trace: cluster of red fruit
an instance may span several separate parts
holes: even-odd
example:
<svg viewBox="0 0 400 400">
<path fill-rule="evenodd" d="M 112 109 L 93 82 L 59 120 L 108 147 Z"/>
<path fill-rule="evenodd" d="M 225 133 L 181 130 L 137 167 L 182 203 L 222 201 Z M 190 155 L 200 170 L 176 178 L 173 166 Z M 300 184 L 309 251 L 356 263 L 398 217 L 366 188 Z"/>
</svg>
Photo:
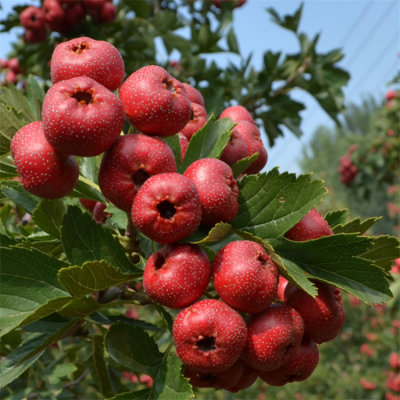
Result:
<svg viewBox="0 0 400 400">
<path fill-rule="evenodd" d="M 13 83 L 15 86 L 18 82 L 18 75 L 19 75 L 24 72 L 22 68 L 20 67 L 18 58 L 12 58 L 8 60 L 6 59 L 1 59 L 0 61 L 1 71 L 6 70 L 6 72 L 4 77 L 5 81 L 1 83 L 7 85 L 7 82 Z"/>
<path fill-rule="evenodd" d="M 44 41 L 47 35 L 47 29 L 53 32 L 64 34 L 70 31 L 71 27 L 80 26 L 89 14 L 93 20 L 101 23 L 114 21 L 117 14 L 117 8 L 112 4 L 112 0 L 44 0 L 41 8 L 33 6 L 29 6 L 20 13 L 20 21 L 25 30 L 25 40 L 31 43 L 36 43 Z"/>
<path fill-rule="evenodd" d="M 358 172 L 358 168 L 357 167 L 353 162 L 351 158 L 351 154 L 355 152 L 357 149 L 357 145 L 351 145 L 348 150 L 345 156 L 340 157 L 340 163 L 339 172 L 341 176 L 341 180 L 344 184 L 349 185 L 355 178 Z"/>
<path fill-rule="evenodd" d="M 146 265 L 143 281 L 144 288 L 155 301 L 172 308 L 183 308 L 185 303 L 191 304 L 176 316 L 173 327 L 173 335 L 177 353 L 186 367 L 184 374 L 193 386 L 217 388 L 235 392 L 248 387 L 259 377 L 270 385 L 281 386 L 289 382 L 306 380 L 312 373 L 320 360 L 317 345 L 334 339 L 339 333 L 345 320 L 340 289 L 324 283 L 314 282 L 319 294 L 314 298 L 279 275 L 276 265 L 261 246 L 251 241 L 235 241 L 225 246 L 217 253 L 212 268 L 200 246 L 184 244 L 168 245 L 150 257 Z M 331 228 L 318 212 L 314 209 L 284 236 L 295 241 L 304 241 L 334 234 Z M 210 277 L 221 300 L 211 299 L 196 302 L 208 285 Z M 238 311 L 249 314 L 245 321 Z"/>
</svg>

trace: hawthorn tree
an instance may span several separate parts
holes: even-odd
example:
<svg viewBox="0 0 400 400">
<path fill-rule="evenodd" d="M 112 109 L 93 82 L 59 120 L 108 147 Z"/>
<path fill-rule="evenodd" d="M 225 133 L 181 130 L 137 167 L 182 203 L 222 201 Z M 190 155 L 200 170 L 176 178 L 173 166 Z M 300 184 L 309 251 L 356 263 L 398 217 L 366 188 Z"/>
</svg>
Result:
<svg viewBox="0 0 400 400">
<path fill-rule="evenodd" d="M 1 396 L 37 398 L 187 399 L 202 394 L 185 379 L 181 360 L 174 351 L 173 324 L 177 311 L 155 302 L 142 287 L 143 272 L 148 258 L 162 246 L 145 236 L 133 223 L 130 215 L 107 202 L 98 184 L 98 171 L 102 156 L 78 157 L 80 176 L 75 188 L 65 197 L 52 200 L 40 198 L 25 190 L 19 181 L 10 146 L 15 134 L 28 124 L 42 120 L 42 104 L 51 86 L 49 64 L 56 44 L 80 36 L 107 41 L 116 47 L 123 58 L 127 76 L 148 64 L 160 64 L 178 80 L 189 83 L 200 91 L 204 98 L 209 120 L 190 140 L 183 161 L 178 134 L 163 139 L 172 151 L 180 177 L 199 159 L 219 159 L 230 139 L 235 125 L 231 119 L 215 119 L 230 105 L 241 104 L 251 113 L 251 118 L 263 128 L 271 146 L 286 125 L 295 135 L 301 135 L 299 113 L 305 106 L 289 97 L 292 88 L 300 88 L 310 93 L 334 120 L 343 108 L 342 88 L 350 76 L 336 65 L 343 56 L 339 49 L 321 55 L 317 50 L 318 35 L 311 40 L 298 30 L 302 6 L 292 15 L 281 16 L 273 9 L 268 10 L 274 22 L 294 33 L 299 41 L 299 53 L 290 55 L 265 51 L 263 70 L 254 69 L 249 58 L 223 69 L 203 59 L 201 54 L 228 51 L 240 54 L 232 23 L 236 2 L 153 1 L 119 1 L 115 21 L 101 24 L 93 13 L 63 33 L 48 33 L 42 42 L 30 43 L 26 34 L 15 43 L 9 57 L 19 61 L 21 82 L 16 86 L 9 81 L 1 87 L 0 104 L 1 254 L 1 350 L 5 357 L 0 365 Z M 281 276 L 313 297 L 317 297 L 317 287 L 325 286 L 348 292 L 368 304 L 385 302 L 392 298 L 389 273 L 393 260 L 398 257 L 398 240 L 388 236 L 363 236 L 378 218 L 348 220 L 347 210 L 331 210 L 322 218 L 313 210 L 326 233 L 299 241 L 286 239 L 285 234 L 299 223 L 321 202 L 327 191 L 321 180 L 312 180 L 310 174 L 295 176 L 268 165 L 268 172 L 240 176 L 258 157 L 254 154 L 232 165 L 232 178 L 238 178 L 237 216 L 229 221 L 202 225 L 181 242 L 199 245 L 211 262 L 227 243 L 241 240 L 252 241 L 261 246 L 263 257 L 259 264 L 273 263 Z M 156 57 L 156 38 L 161 38 L 167 54 L 177 51 L 180 59 L 161 62 Z M 19 15 L 27 6 L 17 6 L 3 23 L 3 31 L 19 26 Z M 93 217 L 80 206 L 86 200 L 94 201 L 103 208 Z M 220 296 L 211 283 L 202 296 L 214 304 Z M 242 332 L 246 330 L 241 316 L 224 304 L 222 312 L 234 313 Z M 298 348 L 304 328 L 301 317 L 298 321 Z M 183 37 L 177 30 L 190 26 L 190 37 Z M 125 122 L 122 134 L 131 135 L 134 128 Z M 275 305 L 273 310 L 285 310 L 285 305 Z"/>
</svg>

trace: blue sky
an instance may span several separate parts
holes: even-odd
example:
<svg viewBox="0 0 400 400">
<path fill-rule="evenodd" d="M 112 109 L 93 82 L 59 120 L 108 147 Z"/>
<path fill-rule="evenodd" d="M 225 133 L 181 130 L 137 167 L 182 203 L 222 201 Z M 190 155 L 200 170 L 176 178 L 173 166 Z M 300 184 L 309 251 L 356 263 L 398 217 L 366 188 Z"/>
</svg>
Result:
<svg viewBox="0 0 400 400">
<path fill-rule="evenodd" d="M 393 0 L 305 0 L 303 14 L 299 30 L 312 37 L 317 33 L 322 33 L 316 50 L 323 52 L 342 47 L 345 57 L 339 65 L 351 73 L 351 79 L 345 90 L 346 101 L 359 103 L 364 95 L 371 94 L 377 98 L 381 98 L 387 90 L 386 83 L 393 78 L 399 68 L 400 32 L 400 2 Z M 281 15 L 295 12 L 301 1 L 282 0 L 278 1 L 248 0 L 244 6 L 235 10 L 234 26 L 240 49 L 244 57 L 253 52 L 252 64 L 257 68 L 261 68 L 263 55 L 266 50 L 279 51 L 289 53 L 298 51 L 298 44 L 294 34 L 279 27 L 272 22 L 266 8 L 272 7 Z M 293 91 L 294 98 L 305 103 L 307 109 L 302 112 L 303 121 L 301 126 L 304 134 L 300 140 L 288 131 L 283 139 L 278 139 L 274 148 L 267 148 L 270 155 L 266 170 L 280 165 L 280 171 L 301 172 L 296 161 L 300 156 L 302 148 L 308 142 L 319 125 L 333 126 L 333 122 L 318 106 L 312 97 L 301 91 Z M 1 34 L 0 43 L 0 57 L 4 58 L 10 48 L 10 42 L 19 31 L 15 29 L 9 34 Z M 19 4 L 38 4 L 38 1 L 2 0 L 1 18 L 4 18 L 12 6 Z M 221 66 L 229 61 L 239 62 L 238 56 L 231 54 L 212 55 Z"/>
</svg>

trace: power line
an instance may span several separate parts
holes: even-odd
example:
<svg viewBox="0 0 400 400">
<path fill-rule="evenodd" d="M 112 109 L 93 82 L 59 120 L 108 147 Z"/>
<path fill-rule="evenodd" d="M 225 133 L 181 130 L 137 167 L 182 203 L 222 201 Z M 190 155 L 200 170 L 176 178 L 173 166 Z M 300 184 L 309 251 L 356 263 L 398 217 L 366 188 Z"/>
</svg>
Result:
<svg viewBox="0 0 400 400">
<path fill-rule="evenodd" d="M 353 53 L 349 60 L 347 60 L 346 66 L 348 67 L 358 54 L 364 47 L 368 42 L 372 36 L 376 33 L 378 27 L 382 26 L 383 21 L 387 16 L 393 7 L 394 6 L 398 4 L 397 1 L 389 2 L 389 6 L 381 16 L 381 17 L 374 26 L 375 27 L 371 28 L 369 34 L 365 37 L 363 41 L 357 48 Z"/>
</svg>

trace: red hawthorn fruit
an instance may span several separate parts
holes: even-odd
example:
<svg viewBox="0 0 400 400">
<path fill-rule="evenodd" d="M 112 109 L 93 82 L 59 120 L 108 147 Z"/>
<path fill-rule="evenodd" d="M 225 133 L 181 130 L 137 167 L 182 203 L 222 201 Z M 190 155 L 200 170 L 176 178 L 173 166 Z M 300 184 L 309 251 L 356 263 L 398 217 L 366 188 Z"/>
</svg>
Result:
<svg viewBox="0 0 400 400">
<path fill-rule="evenodd" d="M 118 50 L 110 43 L 103 41 L 99 41 L 86 37 L 80 37 L 69 41 L 60 43 L 54 50 L 51 61 L 51 79 L 54 84 L 71 78 L 85 76 L 93 79 L 113 92 L 119 88 L 124 77 L 125 69 L 123 60 Z"/>
<path fill-rule="evenodd" d="M 97 202 L 94 208 L 93 213 L 93 218 L 97 224 L 103 225 L 108 217 L 110 217 L 110 213 L 104 211 L 107 207 L 107 205 L 100 202 Z"/>
<path fill-rule="evenodd" d="M 293 241 L 306 241 L 316 239 L 334 234 L 331 228 L 328 223 L 316 209 L 314 208 L 304 217 L 292 228 L 286 232 L 284 236 L 289 239 Z"/>
<path fill-rule="evenodd" d="M 323 282 L 313 281 L 318 290 L 318 294 L 315 298 L 293 285 L 288 285 L 285 291 L 286 304 L 295 309 L 303 319 L 305 327 L 305 335 L 315 340 L 316 344 L 320 344 L 332 340 L 338 335 L 345 321 L 345 314 L 343 308 L 342 298 L 340 289 Z"/>
<path fill-rule="evenodd" d="M 260 131 L 256 126 L 249 122 L 245 121 L 239 121 L 235 128 L 241 135 L 246 143 L 247 147 L 248 157 L 256 153 L 259 153 L 256 161 L 255 161 L 246 169 L 245 174 L 256 174 L 260 172 L 265 166 L 268 160 L 268 154 L 261 139 Z"/>
<path fill-rule="evenodd" d="M 248 328 L 248 336 L 247 341 L 241 356 L 246 362 L 257 370 L 266 371 L 271 371 L 278 368 L 292 357 L 298 350 L 300 346 L 304 331 L 304 323 L 298 312 L 293 308 L 283 304 L 273 304 L 266 310 L 258 314 L 251 315 L 245 320 Z"/>
<path fill-rule="evenodd" d="M 192 244 L 180 244 L 174 243 L 166 246 L 150 256 L 145 266 L 143 278 L 143 284 L 144 288 L 151 298 L 160 304 L 167 307 L 177 309 L 186 307 L 198 300 L 202 295 L 206 289 L 209 283 L 211 274 L 211 265 L 205 252 L 200 246 Z"/>
<path fill-rule="evenodd" d="M 102 8 L 105 2 L 105 0 L 82 0 L 83 5 L 88 9 L 99 10 Z"/>
<path fill-rule="evenodd" d="M 202 207 L 202 223 L 208 226 L 212 226 L 219 222 L 229 222 L 234 219 L 238 212 L 238 203 L 237 199 L 239 194 L 239 189 L 230 167 L 220 160 L 209 158 L 205 158 L 196 161 L 189 166 L 184 174 L 188 178 L 194 183 L 200 195 Z"/>
<path fill-rule="evenodd" d="M 43 3 L 42 7 L 45 13 L 46 22 L 53 25 L 61 23 L 65 20 L 65 12 L 61 4 L 56 0 L 44 0 Z"/>
<path fill-rule="evenodd" d="M 232 131 L 232 134 L 220 158 L 220 160 L 224 162 L 230 166 L 232 166 L 237 162 L 242 159 L 248 156 L 247 146 L 245 141 L 237 129 L 234 128 Z"/>
<path fill-rule="evenodd" d="M 257 371 L 259 377 L 268 384 L 274 386 L 280 386 L 297 381 L 303 381 L 309 378 L 317 366 L 319 361 L 319 352 L 316 343 L 311 339 L 305 336 L 302 341 L 300 347 L 293 357 L 288 361 L 273 371 Z"/>
<path fill-rule="evenodd" d="M 267 309 L 275 299 L 277 292 L 279 275 L 277 267 L 265 250 L 257 243 L 250 241 L 241 240 L 232 242 L 223 247 L 217 254 L 213 262 L 213 266 L 212 275 L 215 289 L 220 296 L 222 300 L 232 307 L 240 311 L 253 314 L 261 312 Z"/>
<path fill-rule="evenodd" d="M 389 101 L 394 99 L 398 97 L 398 93 L 395 90 L 391 89 L 387 91 L 386 95 L 386 99 Z"/>
<path fill-rule="evenodd" d="M 242 374 L 238 381 L 234 385 L 229 387 L 227 390 L 233 393 L 236 393 L 249 387 L 257 380 L 258 376 L 256 372 L 253 367 L 252 367 L 243 361 L 245 360 L 240 359 L 244 364 L 244 369 Z"/>
<path fill-rule="evenodd" d="M 93 213 L 93 211 L 97 203 L 96 201 L 88 199 L 82 198 L 80 198 L 79 201 L 82 207 L 91 213 Z"/>
<path fill-rule="evenodd" d="M 117 207 L 128 213 L 131 212 L 133 201 L 137 193 L 147 179 L 151 176 L 164 173 L 170 173 L 177 172 L 176 164 L 173 152 L 167 144 L 159 138 L 146 136 L 141 134 L 132 134 L 119 137 L 114 143 L 105 153 L 102 160 L 99 172 L 99 185 L 102 192 L 107 199 Z"/>
<path fill-rule="evenodd" d="M 86 17 L 86 11 L 84 7 L 79 3 L 75 3 L 66 9 L 66 22 L 71 26 L 78 26 L 82 24 Z"/>
<path fill-rule="evenodd" d="M 151 135 L 156 135 L 162 137 L 168 137 L 177 133 L 183 129 L 189 121 L 191 110 L 190 101 L 183 84 L 174 78 L 163 68 L 155 65 L 151 65 L 142 68 L 130 75 L 121 87 L 119 93 L 127 119 L 136 127 L 138 131 Z"/>
<path fill-rule="evenodd" d="M 47 36 L 47 32 L 45 28 L 37 30 L 35 30 L 25 29 L 25 35 L 26 41 L 27 41 L 31 43 L 37 43 L 41 42 L 45 40 Z"/>
<path fill-rule="evenodd" d="M 208 119 L 207 113 L 204 107 L 196 103 L 191 103 L 191 108 L 190 119 L 180 133 L 184 134 L 187 138 L 190 142 L 190 140 L 194 134 L 205 125 Z"/>
<path fill-rule="evenodd" d="M 64 20 L 61 22 L 49 22 L 46 24 L 48 29 L 49 29 L 53 32 L 56 32 L 61 34 L 65 34 L 69 32 L 71 28 L 65 17 Z"/>
<path fill-rule="evenodd" d="M 79 174 L 79 170 L 78 165 L 74 157 L 57 152 L 46 140 L 44 135 L 42 122 L 39 121 L 28 124 L 16 133 L 11 142 L 11 151 L 17 171 L 20 176 L 20 183 L 28 192 L 45 199 L 56 199 L 64 197 L 73 190 L 78 180 Z"/>
<path fill-rule="evenodd" d="M 227 108 L 221 113 L 220 118 L 220 119 L 227 118 L 231 118 L 234 123 L 238 123 L 242 121 L 246 121 L 253 124 L 253 125 L 257 125 L 249 111 L 244 107 L 239 105 L 235 106 L 231 106 Z"/>
<path fill-rule="evenodd" d="M 188 138 L 187 140 L 186 136 L 181 133 L 179 133 L 179 141 L 181 149 L 181 163 L 184 160 L 189 143 Z"/>
<path fill-rule="evenodd" d="M 22 11 L 20 15 L 20 21 L 22 25 L 25 29 L 32 30 L 42 30 L 45 28 L 46 20 L 46 16 L 45 12 L 41 9 L 37 7 L 33 6 L 29 6 Z"/>
<path fill-rule="evenodd" d="M 82 76 L 62 81 L 52 86 L 47 93 L 44 99 L 42 111 L 42 118 L 46 138 L 53 147 L 63 153 L 86 157 L 96 156 L 108 149 L 119 136 L 124 124 L 124 114 L 122 105 L 117 96 L 93 79 Z"/>
<path fill-rule="evenodd" d="M 185 369 L 184 376 L 189 379 L 189 383 L 193 386 L 200 388 L 228 389 L 234 385 L 236 385 L 242 375 L 244 371 L 245 362 L 239 358 L 232 366 L 227 369 L 223 371 L 211 373 L 204 373 L 198 372 L 188 367 Z"/>
<path fill-rule="evenodd" d="M 24 71 L 20 68 L 19 63 L 19 59 L 15 57 L 8 60 L 8 68 L 17 75 L 22 73 Z"/>
<path fill-rule="evenodd" d="M 222 4 L 226 2 L 230 2 L 230 3 L 234 4 L 234 8 L 238 8 L 242 6 L 246 3 L 247 0 L 213 0 L 212 3 L 218 8 L 222 8 Z"/>
<path fill-rule="evenodd" d="M 289 281 L 281 275 L 279 277 L 279 281 L 277 293 L 276 298 L 284 302 L 285 301 L 285 297 L 284 292 L 285 294 L 285 290 L 289 283 Z"/>
<path fill-rule="evenodd" d="M 18 81 L 18 77 L 17 76 L 12 70 L 8 70 L 5 75 L 5 81 L 8 82 L 13 83 L 11 84 L 17 85 Z"/>
<path fill-rule="evenodd" d="M 8 60 L 6 59 L 1 59 L 0 62 L 1 69 L 5 69 L 9 67 L 8 64 Z"/>
<path fill-rule="evenodd" d="M 200 92 L 197 89 L 186 83 L 182 83 L 188 95 L 189 99 L 191 103 L 195 103 L 205 108 L 205 104 L 204 99 Z"/>
<path fill-rule="evenodd" d="M 201 220 L 201 203 L 199 194 L 195 186 L 191 180 L 184 176 L 176 173 L 167 173 L 153 176 L 146 180 L 134 199 L 132 207 L 132 220 L 138 230 L 151 239 L 159 243 L 164 244 L 174 243 L 188 236 L 196 231 L 200 224 Z"/>
<path fill-rule="evenodd" d="M 99 11 L 98 16 L 98 21 L 101 23 L 111 22 L 115 20 L 117 15 L 117 9 L 113 3 L 109 2 L 105 2 L 102 7 Z"/>
<path fill-rule="evenodd" d="M 173 326 L 173 336 L 176 348 L 176 352 L 185 365 L 198 372 L 209 373 L 224 371 L 230 367 L 238 360 L 247 339 L 247 332 L 246 325 L 241 315 L 223 302 L 218 300 L 209 299 L 200 301 L 190 306 L 183 310 L 176 316 Z"/>
</svg>

